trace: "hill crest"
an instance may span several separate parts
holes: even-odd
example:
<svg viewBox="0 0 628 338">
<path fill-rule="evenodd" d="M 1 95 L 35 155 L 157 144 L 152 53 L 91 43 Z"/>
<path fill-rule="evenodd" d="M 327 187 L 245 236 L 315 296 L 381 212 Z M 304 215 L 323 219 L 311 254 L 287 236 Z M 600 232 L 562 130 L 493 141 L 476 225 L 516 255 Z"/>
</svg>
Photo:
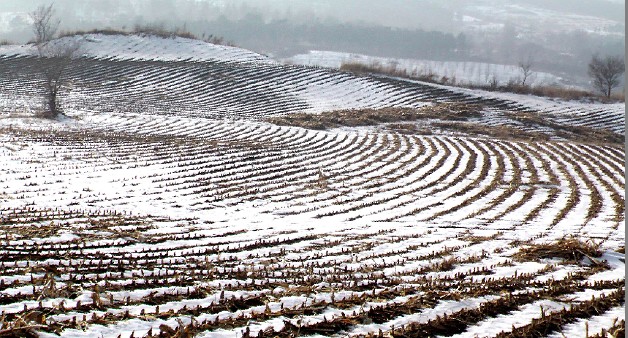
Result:
<svg viewBox="0 0 628 338">
<path fill-rule="evenodd" d="M 90 33 L 63 37 L 53 41 L 56 43 L 70 41 L 80 41 L 84 55 L 98 59 L 131 60 L 160 61 L 197 61 L 204 62 L 209 61 L 275 63 L 272 59 L 260 54 L 242 48 L 213 44 L 201 40 L 179 37 L 166 38 L 147 34 L 114 34 Z M 0 55 L 29 56 L 35 55 L 36 51 L 32 44 L 12 45 L 0 46 Z"/>
</svg>

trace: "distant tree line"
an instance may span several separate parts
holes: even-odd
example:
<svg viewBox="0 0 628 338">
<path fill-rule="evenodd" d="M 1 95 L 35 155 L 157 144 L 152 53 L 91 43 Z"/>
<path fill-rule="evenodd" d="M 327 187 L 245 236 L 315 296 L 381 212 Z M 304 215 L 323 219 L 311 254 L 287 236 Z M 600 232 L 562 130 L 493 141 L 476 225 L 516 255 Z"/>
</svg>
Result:
<svg viewBox="0 0 628 338">
<path fill-rule="evenodd" d="M 281 56 L 289 56 L 314 49 L 321 50 L 331 50 L 391 57 L 449 59 L 465 59 L 468 47 L 464 35 L 457 35 L 441 32 L 433 31 L 402 29 L 395 29 L 387 27 L 337 23 L 315 20 L 305 23 L 298 23 L 286 20 L 278 20 L 267 22 L 259 15 L 251 14 L 236 21 L 222 16 L 211 22 L 204 21 L 188 22 L 187 27 L 192 31 L 206 30 L 216 35 L 223 36 L 243 47 L 257 51 L 271 53 Z"/>
</svg>

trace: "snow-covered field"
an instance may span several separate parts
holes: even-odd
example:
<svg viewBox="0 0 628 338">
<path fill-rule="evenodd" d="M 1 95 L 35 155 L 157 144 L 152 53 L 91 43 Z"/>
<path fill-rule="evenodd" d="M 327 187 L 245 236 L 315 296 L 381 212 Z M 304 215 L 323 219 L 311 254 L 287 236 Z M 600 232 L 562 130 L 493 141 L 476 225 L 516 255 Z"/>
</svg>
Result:
<svg viewBox="0 0 628 338">
<path fill-rule="evenodd" d="M 91 35 L 82 38 L 85 56 L 69 72 L 71 91 L 63 96 L 66 109 L 97 112 L 147 113 L 164 115 L 181 114 L 212 118 L 257 119 L 269 116 L 303 111 L 314 112 L 351 108 L 406 107 L 420 107 L 432 102 L 461 102 L 479 104 L 492 111 L 532 111 L 541 113 L 549 119 L 568 125 L 609 129 L 624 134 L 624 104 L 586 104 L 579 102 L 567 102 L 524 95 L 480 91 L 384 77 L 357 76 L 346 72 L 295 65 L 281 65 L 261 55 L 237 48 L 218 46 L 187 39 L 161 39 L 152 37 Z M 34 53 L 32 46 L 0 46 L 0 85 L 7 90 L 0 91 L 0 110 L 6 114 L 14 112 L 34 112 L 41 108 L 41 93 L 38 86 L 37 59 L 28 56 Z"/>
<path fill-rule="evenodd" d="M 625 26 L 625 21 L 606 18 L 599 15 L 587 15 L 557 11 L 530 4 L 505 2 L 497 0 L 488 0 L 481 4 L 468 4 L 461 11 L 466 14 L 459 19 L 464 31 L 494 31 L 500 29 L 507 25 L 512 25 L 529 34 L 538 34 L 538 32 L 546 32 L 583 31 L 589 33 L 603 35 L 615 34 L 620 35 L 618 27 Z M 623 4 L 623 0 L 609 0 L 609 2 L 617 2 Z"/>
<path fill-rule="evenodd" d="M 618 144 L 500 139 L 479 136 L 404 134 L 377 128 L 346 128 L 321 131 L 269 124 L 264 117 L 300 111 L 314 113 L 330 109 L 429 106 L 435 101 L 481 103 L 486 118 L 495 114 L 536 112 L 566 126 L 582 125 L 619 132 L 623 127 L 623 105 L 597 105 L 485 93 L 387 78 L 361 77 L 335 71 L 215 56 L 212 45 L 197 46 L 209 56 L 184 55 L 181 62 L 173 49 L 163 61 L 153 51 L 170 46 L 174 41 L 122 37 L 102 51 L 96 47 L 72 71 L 73 87 L 64 100 L 67 116 L 54 122 L 30 117 L 40 96 L 34 86 L 31 58 L 0 57 L 0 89 L 0 309 L 4 314 L 0 334 L 27 335 L 36 332 L 42 337 L 248 337 L 258 336 L 415 337 L 435 336 L 488 337 L 579 336 L 588 328 L 590 335 L 624 328 L 624 255 L 616 251 L 624 246 L 624 148 Z M 147 46 L 130 57 L 117 54 L 132 42 Z M 599 247 L 599 257 L 579 247 L 563 250 L 577 242 Z"/>
<path fill-rule="evenodd" d="M 346 63 L 357 63 L 369 66 L 383 67 L 385 69 L 395 69 L 414 76 L 425 76 L 433 73 L 435 79 L 440 80 L 444 77 L 449 81 L 462 85 L 487 85 L 492 81 L 496 81 L 499 85 L 504 85 L 510 81 L 520 83 L 523 75 L 520 67 L 512 65 L 505 65 L 475 62 L 441 61 L 378 57 L 359 54 L 328 51 L 311 51 L 306 54 L 299 54 L 283 60 L 284 62 L 303 65 L 337 68 Z M 555 75 L 544 72 L 533 71 L 526 81 L 529 86 L 563 84 L 563 79 Z"/>
<path fill-rule="evenodd" d="M 271 59 L 261 55 L 241 48 L 209 44 L 199 40 L 194 40 L 177 37 L 169 38 L 147 35 L 126 35 L 86 34 L 66 37 L 53 41 L 52 44 L 59 44 L 80 43 L 80 51 L 84 56 L 96 59 L 150 61 L 219 61 L 242 62 L 257 62 L 274 63 Z M 35 56 L 37 52 L 33 45 L 8 45 L 0 47 L 0 51 L 3 55 L 28 56 Z"/>
</svg>

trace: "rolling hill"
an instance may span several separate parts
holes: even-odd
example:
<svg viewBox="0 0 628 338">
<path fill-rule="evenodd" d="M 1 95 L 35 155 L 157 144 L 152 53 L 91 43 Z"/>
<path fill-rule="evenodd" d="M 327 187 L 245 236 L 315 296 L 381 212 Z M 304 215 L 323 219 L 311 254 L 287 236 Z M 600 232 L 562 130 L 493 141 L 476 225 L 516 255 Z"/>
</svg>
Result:
<svg viewBox="0 0 628 338">
<path fill-rule="evenodd" d="M 536 97 L 471 90 L 388 77 L 362 75 L 309 66 L 285 65 L 246 50 L 189 40 L 130 35 L 89 35 L 64 38 L 83 40 L 84 53 L 68 73 L 71 85 L 63 94 L 64 117 L 48 121 L 33 116 L 41 102 L 36 60 L 30 46 L 0 46 L 0 309 L 3 313 L 0 336 L 83 337 L 293 337 L 300 336 L 373 337 L 476 336 L 499 337 L 577 336 L 587 328 L 590 335 L 625 332 L 624 117 L 624 105 L 557 101 Z"/>
</svg>

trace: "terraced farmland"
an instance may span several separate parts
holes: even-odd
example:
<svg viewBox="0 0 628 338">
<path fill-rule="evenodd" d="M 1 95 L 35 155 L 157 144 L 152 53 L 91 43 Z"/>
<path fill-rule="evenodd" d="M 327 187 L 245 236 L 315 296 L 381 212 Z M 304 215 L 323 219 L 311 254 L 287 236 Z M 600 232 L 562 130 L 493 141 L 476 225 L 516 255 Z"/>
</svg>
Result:
<svg viewBox="0 0 628 338">
<path fill-rule="evenodd" d="M 503 114 L 510 112 L 541 112 L 546 119 L 566 125 L 608 129 L 624 135 L 624 104 L 586 104 L 574 102 L 560 102 L 526 96 L 484 92 L 384 77 L 357 76 L 353 74 L 329 69 L 290 65 L 281 65 L 261 55 L 236 48 L 216 46 L 188 39 L 159 39 L 148 37 L 92 35 L 71 38 L 82 39 L 85 54 L 68 73 L 72 89 L 64 98 L 66 109 L 104 113 L 113 112 L 194 116 L 211 118 L 258 119 L 274 115 L 304 111 L 315 112 L 352 108 L 420 107 L 430 102 L 458 102 L 485 105 L 487 117 L 483 122 L 502 123 L 517 123 Z M 28 46 L 0 46 L 0 84 L 4 89 L 0 98 L 0 109 L 6 113 L 14 111 L 16 101 L 20 111 L 36 111 L 41 106 L 40 93 L 36 84 L 38 76 L 33 48 Z"/>
<path fill-rule="evenodd" d="M 173 51 L 164 59 L 140 53 L 126 56 L 109 45 L 100 49 L 93 46 L 72 73 L 73 87 L 64 101 L 68 117 L 55 122 L 23 117 L 38 101 L 32 58 L 16 52 L 0 59 L 3 117 L 0 121 L 0 251 L 0 337 L 119 337 L 294 337 L 298 336 L 405 337 L 451 336 L 462 337 L 567 337 L 624 334 L 624 309 L 624 241 L 624 149 L 614 141 L 572 139 L 573 134 L 584 131 L 624 136 L 623 106 L 557 102 L 521 97 L 494 97 L 490 94 L 387 78 L 359 76 L 322 69 L 282 65 L 226 47 L 190 60 L 178 60 Z M 536 139 L 488 137 L 482 134 L 432 129 L 444 120 L 431 117 L 418 129 L 391 129 L 387 124 L 317 130 L 271 124 L 264 119 L 299 112 L 315 113 L 335 109 L 402 107 L 409 109 L 439 107 L 440 102 L 453 102 L 477 109 L 464 123 L 548 136 Z M 120 51 L 139 40 L 120 38 Z M 145 49 L 147 43 L 172 43 L 139 39 Z"/>
</svg>

